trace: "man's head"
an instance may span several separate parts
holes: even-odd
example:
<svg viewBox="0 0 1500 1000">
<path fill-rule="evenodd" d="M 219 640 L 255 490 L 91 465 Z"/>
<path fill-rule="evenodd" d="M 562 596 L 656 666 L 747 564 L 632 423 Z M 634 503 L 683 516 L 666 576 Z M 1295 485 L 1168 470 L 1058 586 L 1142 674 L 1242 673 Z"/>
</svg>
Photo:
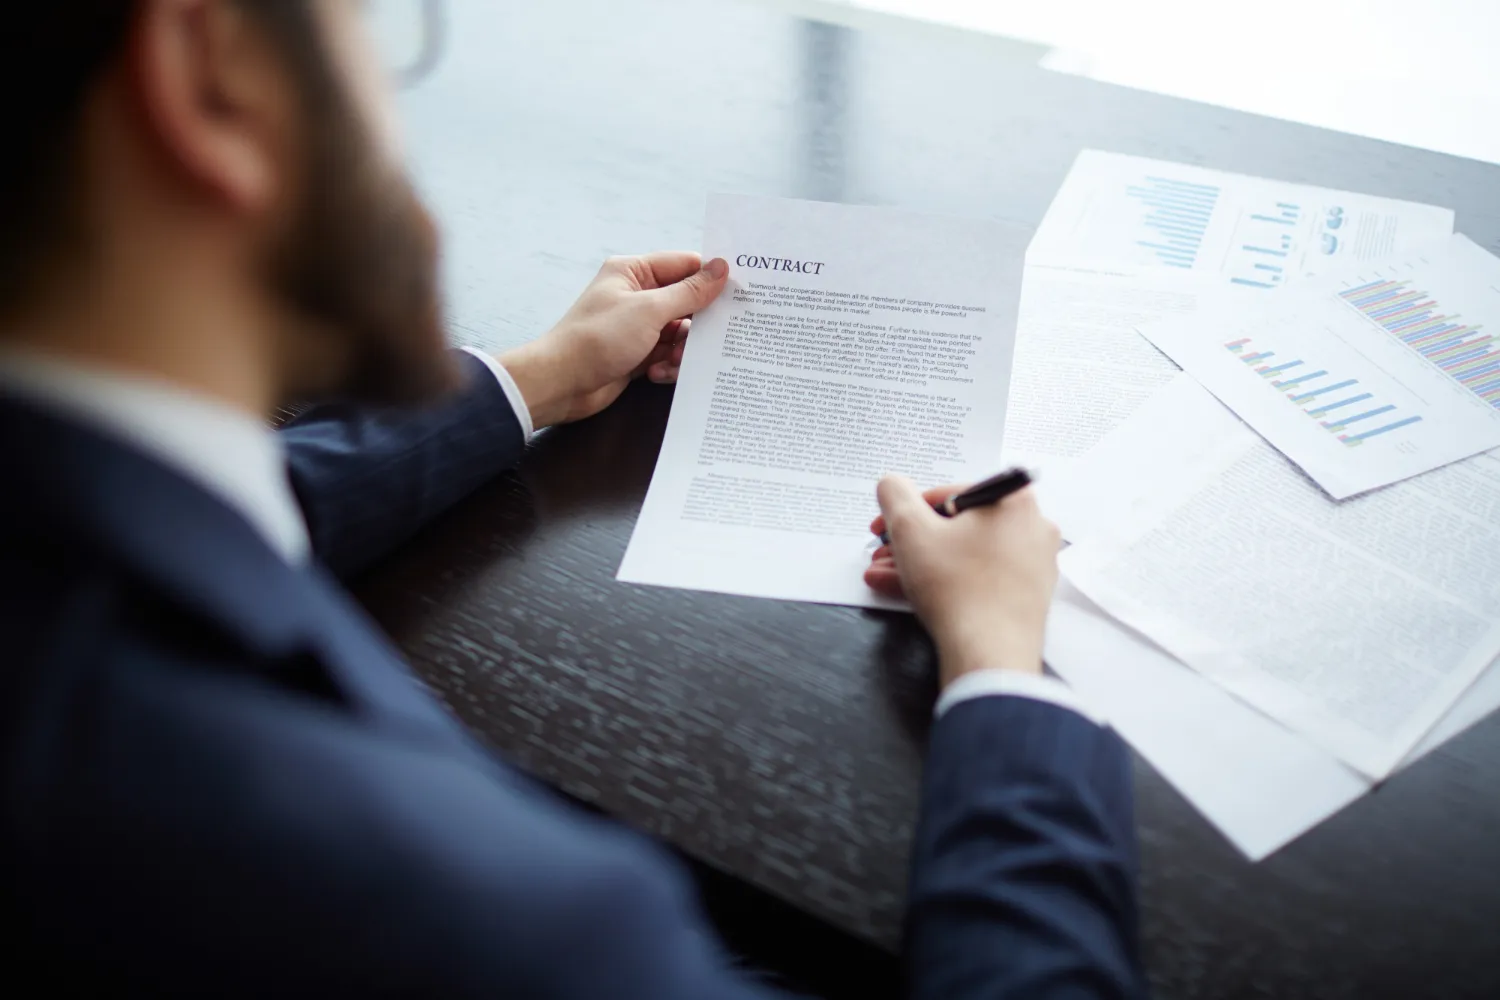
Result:
<svg viewBox="0 0 1500 1000">
<path fill-rule="evenodd" d="M 241 368 L 204 377 L 205 384 L 239 380 L 242 398 L 347 392 L 375 402 L 419 399 L 443 388 L 451 376 L 444 348 L 435 229 L 402 171 L 382 68 L 366 34 L 362 0 L 52 0 L 15 5 L 0 36 L 0 93 L 8 139 L 0 173 L 0 338 L 59 328 L 56 314 L 93 315 L 93 330 L 61 333 L 71 347 L 139 361 L 150 356 L 189 378 L 226 354 Z"/>
</svg>

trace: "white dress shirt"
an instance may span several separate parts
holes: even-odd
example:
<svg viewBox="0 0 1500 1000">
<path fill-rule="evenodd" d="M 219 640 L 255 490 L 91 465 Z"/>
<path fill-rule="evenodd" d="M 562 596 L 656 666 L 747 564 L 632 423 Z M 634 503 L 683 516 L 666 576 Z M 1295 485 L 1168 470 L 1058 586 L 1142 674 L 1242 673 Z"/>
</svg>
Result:
<svg viewBox="0 0 1500 1000">
<path fill-rule="evenodd" d="M 279 436 L 261 419 L 166 382 L 112 370 L 90 368 L 31 353 L 12 351 L 0 354 L 0 388 L 26 398 L 139 449 L 193 481 L 242 515 L 289 564 L 304 564 L 311 554 L 306 522 L 290 486 Z M 996 669 L 973 672 L 948 685 L 934 709 L 939 717 L 959 703 L 985 696 L 1008 695 L 1048 702 L 1101 721 L 1082 707 L 1071 690 L 1055 678 Z M 528 440 L 535 433 L 531 414 L 514 379 L 492 354 L 465 348 L 493 373 L 506 395 Z"/>
<path fill-rule="evenodd" d="M 311 547 L 305 521 L 288 480 L 283 452 L 275 432 L 263 419 L 166 382 L 121 371 L 87 367 L 35 354 L 10 351 L 0 354 L 0 389 L 29 400 L 144 452 L 203 488 L 242 515 L 276 552 L 291 564 L 307 561 Z"/>
</svg>

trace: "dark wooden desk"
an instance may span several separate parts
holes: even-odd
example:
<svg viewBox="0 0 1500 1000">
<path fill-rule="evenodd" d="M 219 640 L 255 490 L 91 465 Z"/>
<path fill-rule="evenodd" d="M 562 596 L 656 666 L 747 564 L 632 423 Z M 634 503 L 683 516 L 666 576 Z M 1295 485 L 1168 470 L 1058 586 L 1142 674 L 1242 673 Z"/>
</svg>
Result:
<svg viewBox="0 0 1500 1000">
<path fill-rule="evenodd" d="M 1023 47 L 935 31 L 862 35 L 752 6 L 684 0 L 551 0 L 544 4 L 453 3 L 454 43 L 436 77 L 407 97 L 408 131 L 422 179 L 447 226 L 459 336 L 495 349 L 534 336 L 561 314 L 607 253 L 698 245 L 704 194 L 722 189 L 981 215 L 1035 226 L 1078 149 L 1090 146 L 1454 206 L 1463 232 L 1500 251 L 1500 168 L 1048 74 Z M 671 391 L 640 385 L 604 417 L 542 436 L 518 474 L 482 491 L 370 577 L 362 593 L 428 679 L 473 727 L 518 763 L 551 783 L 826 921 L 885 946 L 895 946 L 930 693 L 928 644 L 905 617 L 618 585 L 613 578 L 654 465 Z M 1161 997 L 1500 997 L 1500 719 L 1491 719 L 1265 863 L 1248 865 L 1147 765 L 1137 767 L 1147 962 Z"/>
</svg>

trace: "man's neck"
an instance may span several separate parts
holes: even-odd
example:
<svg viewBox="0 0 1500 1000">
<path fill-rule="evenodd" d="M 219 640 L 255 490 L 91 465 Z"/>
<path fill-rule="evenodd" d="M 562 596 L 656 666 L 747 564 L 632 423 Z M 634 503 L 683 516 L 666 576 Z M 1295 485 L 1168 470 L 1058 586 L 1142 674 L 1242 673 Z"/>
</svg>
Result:
<svg viewBox="0 0 1500 1000">
<path fill-rule="evenodd" d="M 184 282 L 180 292 L 154 295 L 146 288 L 125 289 L 123 294 L 81 293 L 70 302 L 36 313 L 0 332 L 0 345 L 11 346 L 68 364 L 152 378 L 260 418 L 272 412 L 279 401 L 270 338 L 258 322 L 254 308 L 222 308 L 225 302 Z"/>
</svg>

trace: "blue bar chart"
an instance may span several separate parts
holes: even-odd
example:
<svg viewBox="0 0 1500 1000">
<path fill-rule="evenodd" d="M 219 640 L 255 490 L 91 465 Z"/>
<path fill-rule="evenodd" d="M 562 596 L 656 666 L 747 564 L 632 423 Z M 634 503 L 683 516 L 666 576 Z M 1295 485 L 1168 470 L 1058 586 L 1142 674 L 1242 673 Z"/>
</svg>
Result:
<svg viewBox="0 0 1500 1000">
<path fill-rule="evenodd" d="M 1465 322 L 1461 314 L 1448 312 L 1436 297 L 1407 280 L 1386 279 L 1362 284 L 1339 293 L 1344 302 L 1490 406 L 1500 410 L 1500 346 L 1493 333 L 1486 333 L 1482 325 Z"/>
<path fill-rule="evenodd" d="M 1237 250 L 1233 255 L 1237 260 L 1230 278 L 1231 283 L 1255 288 L 1270 289 L 1279 287 L 1287 277 L 1286 270 L 1296 252 L 1303 225 L 1303 207 L 1295 202 L 1278 201 L 1256 208 L 1251 208 L 1242 216 L 1235 235 Z"/>
<path fill-rule="evenodd" d="M 1251 338 L 1243 337 L 1225 343 L 1224 347 L 1321 427 L 1347 447 L 1356 447 L 1371 439 L 1395 432 L 1421 422 L 1421 415 L 1403 415 L 1396 404 L 1378 402 L 1374 393 L 1362 390 L 1359 378 L 1339 378 L 1328 370 L 1308 365 L 1304 360 L 1278 358 L 1276 351 L 1258 349 Z"/>
<path fill-rule="evenodd" d="M 1145 209 L 1140 223 L 1144 232 L 1136 245 L 1152 254 L 1161 265 L 1191 270 L 1195 264 L 1221 191 L 1216 185 L 1191 183 L 1160 176 L 1147 176 L 1140 183 L 1126 187 L 1126 194 Z"/>
</svg>

